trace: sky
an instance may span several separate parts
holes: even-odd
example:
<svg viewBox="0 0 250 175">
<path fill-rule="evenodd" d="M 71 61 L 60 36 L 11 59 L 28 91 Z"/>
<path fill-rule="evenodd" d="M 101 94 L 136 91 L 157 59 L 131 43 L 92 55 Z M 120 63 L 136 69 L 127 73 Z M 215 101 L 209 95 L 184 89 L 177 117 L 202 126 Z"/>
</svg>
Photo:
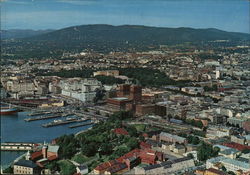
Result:
<svg viewBox="0 0 250 175">
<path fill-rule="evenodd" d="M 227 31 L 250 33 L 250 17 L 249 12 L 250 4 L 250 0 L 1 0 L 1 29 L 32 29 L 36 30 L 43 29 L 58 29 L 72 26 L 88 24 L 100 24 L 123 25 L 131 24 L 132 25 L 141 25 L 163 27 L 181 27 L 204 28 L 215 28 Z"/>
</svg>

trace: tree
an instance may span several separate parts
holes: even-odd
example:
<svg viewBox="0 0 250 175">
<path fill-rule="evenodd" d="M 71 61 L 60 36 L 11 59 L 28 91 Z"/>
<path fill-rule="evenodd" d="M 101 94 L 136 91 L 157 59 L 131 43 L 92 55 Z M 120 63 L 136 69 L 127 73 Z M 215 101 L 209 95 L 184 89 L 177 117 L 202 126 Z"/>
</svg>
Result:
<svg viewBox="0 0 250 175">
<path fill-rule="evenodd" d="M 92 142 L 93 143 L 85 144 L 81 147 L 81 150 L 82 154 L 83 154 L 89 157 L 92 156 L 94 156 L 96 153 L 98 149 L 98 147 L 96 143 Z"/>
<path fill-rule="evenodd" d="M 194 157 L 192 153 L 188 153 L 187 156 L 187 157 L 191 158 L 195 158 Z"/>
<path fill-rule="evenodd" d="M 131 149 L 129 150 L 133 149 L 138 148 L 139 144 L 137 139 L 133 137 L 129 138 L 129 139 L 127 143 L 127 147 Z"/>
<path fill-rule="evenodd" d="M 65 161 L 61 163 L 60 166 L 60 171 L 61 169 L 60 174 L 65 175 L 73 175 L 76 171 L 76 167 L 71 163 L 67 161 Z"/>
<path fill-rule="evenodd" d="M 223 171 L 226 172 L 227 170 L 224 165 L 221 167 L 222 172 Z"/>
<path fill-rule="evenodd" d="M 129 152 L 131 150 L 127 147 L 121 146 L 122 147 L 118 147 L 117 149 L 113 154 L 114 157 L 119 157 Z"/>
<path fill-rule="evenodd" d="M 204 161 L 212 157 L 217 156 L 219 151 L 218 151 L 217 147 L 216 149 L 213 149 L 212 145 L 208 144 L 204 142 L 202 142 L 200 146 L 197 149 L 197 156 L 199 161 Z"/>
<path fill-rule="evenodd" d="M 199 144 L 200 140 L 197 136 L 193 136 L 192 139 L 192 144 L 196 145 Z"/>
<path fill-rule="evenodd" d="M 48 163 L 45 165 L 46 168 L 53 172 L 54 171 L 58 171 L 59 170 L 59 166 L 56 161 L 52 161 Z"/>
<path fill-rule="evenodd" d="M 139 136 L 138 135 L 137 130 L 134 126 L 130 126 L 126 128 L 128 129 L 127 130 L 130 136 L 135 137 Z"/>
<path fill-rule="evenodd" d="M 59 146 L 59 153 L 60 157 L 64 158 L 68 158 L 68 159 L 72 157 L 77 151 L 77 149 L 79 146 L 78 140 L 75 138 L 73 134 L 69 135 L 64 135 L 58 138 L 57 141 L 57 142 Z"/>
<path fill-rule="evenodd" d="M 102 143 L 99 149 L 101 154 L 104 155 L 106 155 L 112 153 L 113 150 L 111 145 L 107 143 Z"/>
</svg>

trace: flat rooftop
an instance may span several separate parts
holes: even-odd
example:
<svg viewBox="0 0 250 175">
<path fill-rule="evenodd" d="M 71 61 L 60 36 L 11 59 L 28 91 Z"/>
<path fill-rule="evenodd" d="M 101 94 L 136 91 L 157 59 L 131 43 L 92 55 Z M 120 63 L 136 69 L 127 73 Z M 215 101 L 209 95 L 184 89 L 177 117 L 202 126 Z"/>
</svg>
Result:
<svg viewBox="0 0 250 175">
<path fill-rule="evenodd" d="M 128 98 L 124 97 L 116 97 L 114 98 L 111 99 L 122 101 L 125 100 L 128 100 Z"/>
</svg>

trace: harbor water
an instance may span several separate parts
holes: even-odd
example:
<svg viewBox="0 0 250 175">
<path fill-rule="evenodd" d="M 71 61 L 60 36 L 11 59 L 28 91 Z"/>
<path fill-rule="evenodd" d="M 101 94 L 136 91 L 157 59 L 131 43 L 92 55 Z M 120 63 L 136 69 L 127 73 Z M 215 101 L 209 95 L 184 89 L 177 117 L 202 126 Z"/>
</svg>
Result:
<svg viewBox="0 0 250 175">
<path fill-rule="evenodd" d="M 53 139 L 65 134 L 74 134 L 80 131 L 86 130 L 87 129 L 91 127 L 91 125 L 83 126 L 75 128 L 68 128 L 71 124 L 64 125 L 46 128 L 42 127 L 42 124 L 44 124 L 52 121 L 56 119 L 52 119 L 40 120 L 29 122 L 24 121 L 25 118 L 30 118 L 30 116 L 26 115 L 30 112 L 20 112 L 13 115 L 1 115 L 1 142 L 31 142 L 40 143 L 47 142 L 51 142 Z M 20 156 L 24 152 L 2 151 L 1 152 L 1 167 L 4 168 L 10 164 L 14 159 Z"/>
</svg>

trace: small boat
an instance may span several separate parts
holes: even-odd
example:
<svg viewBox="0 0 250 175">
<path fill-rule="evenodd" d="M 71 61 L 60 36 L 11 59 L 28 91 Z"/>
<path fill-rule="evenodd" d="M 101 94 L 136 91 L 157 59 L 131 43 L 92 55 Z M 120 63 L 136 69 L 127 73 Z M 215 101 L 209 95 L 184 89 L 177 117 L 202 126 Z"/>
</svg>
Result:
<svg viewBox="0 0 250 175">
<path fill-rule="evenodd" d="M 52 122 L 57 123 L 62 122 L 62 120 L 55 120 Z"/>
<path fill-rule="evenodd" d="M 10 106 L 0 106 L 0 110 L 1 108 L 0 113 L 2 115 L 10 115 L 18 112 L 18 110 L 17 109 Z"/>
</svg>

